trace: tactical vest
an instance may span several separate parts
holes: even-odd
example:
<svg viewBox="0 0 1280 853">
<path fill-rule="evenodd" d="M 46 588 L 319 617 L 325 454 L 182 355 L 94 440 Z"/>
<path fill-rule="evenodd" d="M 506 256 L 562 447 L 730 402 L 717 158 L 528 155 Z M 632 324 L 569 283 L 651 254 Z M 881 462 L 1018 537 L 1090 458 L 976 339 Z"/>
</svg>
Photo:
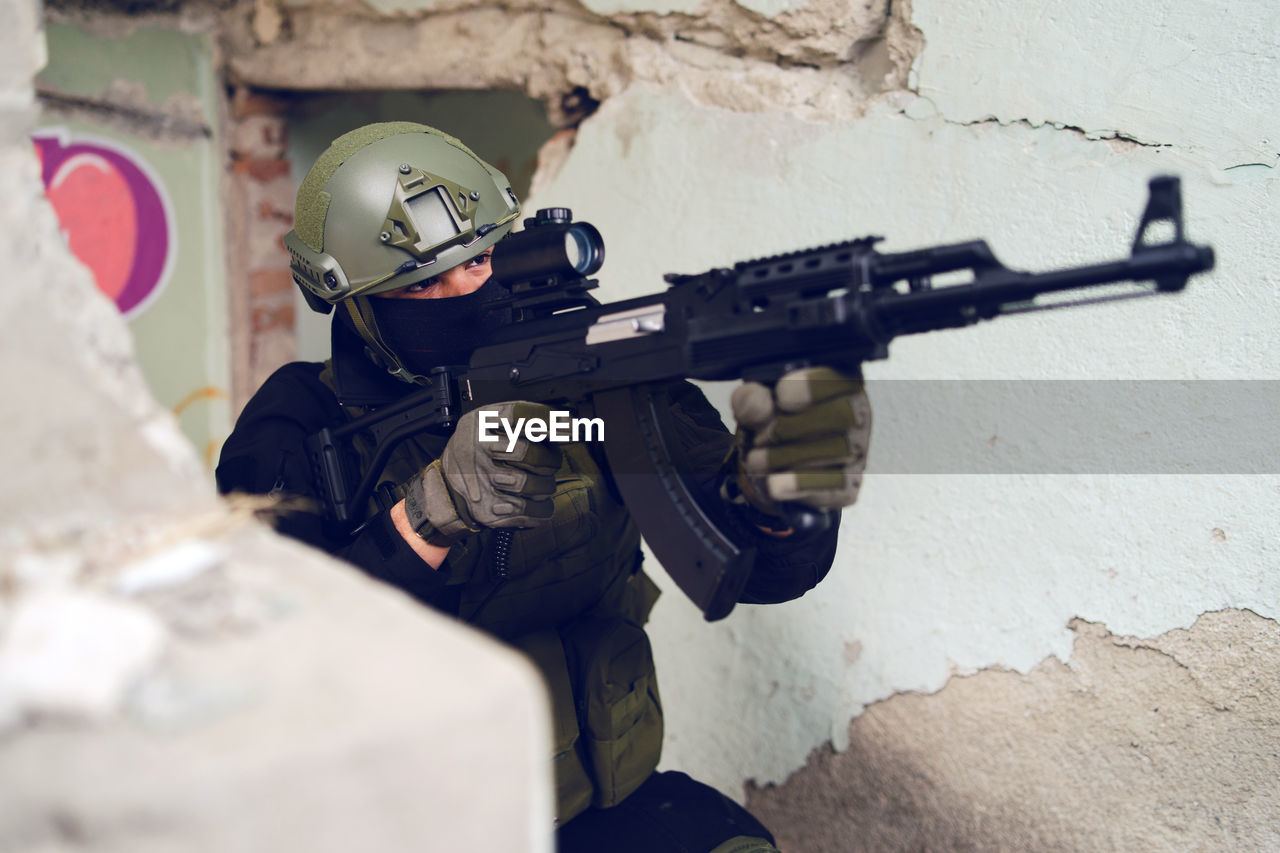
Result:
<svg viewBox="0 0 1280 853">
<path fill-rule="evenodd" d="M 588 444 L 562 444 L 563 462 L 557 474 L 553 516 L 548 523 L 507 536 L 489 528 L 453 546 L 440 570 L 448 572 L 447 586 L 456 593 L 458 617 L 520 649 L 540 670 L 551 700 L 558 823 L 563 823 L 590 806 L 606 808 L 619 803 L 653 772 L 660 758 L 663 730 L 662 712 L 651 649 L 643 628 L 659 590 L 641 569 L 640 534 Z M 403 497 L 405 483 L 442 453 L 448 437 L 424 433 L 404 441 L 392 454 L 375 491 L 386 491 L 394 502 Z M 360 437 L 354 443 L 362 471 L 371 461 L 374 448 Z M 331 365 L 326 365 L 319 379 L 334 391 Z M 381 512 L 382 504 L 371 498 L 365 517 Z M 346 406 L 347 415 L 357 418 L 365 410 Z"/>
</svg>

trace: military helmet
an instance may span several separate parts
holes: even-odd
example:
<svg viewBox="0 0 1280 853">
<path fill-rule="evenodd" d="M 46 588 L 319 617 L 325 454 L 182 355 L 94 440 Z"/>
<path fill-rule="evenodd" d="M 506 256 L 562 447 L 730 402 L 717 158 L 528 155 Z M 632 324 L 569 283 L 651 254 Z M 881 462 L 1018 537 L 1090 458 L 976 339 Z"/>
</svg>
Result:
<svg viewBox="0 0 1280 853">
<path fill-rule="evenodd" d="M 395 290 L 431 278 L 484 252 L 508 232 L 519 216 L 519 203 L 506 177 L 455 138 L 426 125 L 406 122 L 368 124 L 336 139 L 311 168 L 297 191 L 294 228 L 285 237 L 293 277 L 313 309 L 326 314 L 342 300 Z"/>
</svg>

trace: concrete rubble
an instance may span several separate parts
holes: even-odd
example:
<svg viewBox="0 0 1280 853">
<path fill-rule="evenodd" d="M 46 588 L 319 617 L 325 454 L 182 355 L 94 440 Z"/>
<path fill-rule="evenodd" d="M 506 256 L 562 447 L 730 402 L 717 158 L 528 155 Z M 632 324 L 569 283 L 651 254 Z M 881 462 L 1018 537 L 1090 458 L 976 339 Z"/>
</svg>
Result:
<svg viewBox="0 0 1280 853">
<path fill-rule="evenodd" d="M 42 188 L 27 133 L 35 113 L 30 77 L 43 60 L 36 3 L 22 2 L 0 40 L 0 258 L 13 275 L 0 293 L 0 310 L 9 321 L 0 343 L 0 436 L 0 517 L 0 842 L 2 851 L 317 850 L 384 849 L 549 850 L 551 810 L 542 688 L 532 668 L 510 652 L 305 547 L 278 538 L 254 518 L 261 505 L 225 506 L 215 498 L 211 479 L 168 413 L 152 401 L 138 373 L 125 324 L 64 246 Z"/>
</svg>

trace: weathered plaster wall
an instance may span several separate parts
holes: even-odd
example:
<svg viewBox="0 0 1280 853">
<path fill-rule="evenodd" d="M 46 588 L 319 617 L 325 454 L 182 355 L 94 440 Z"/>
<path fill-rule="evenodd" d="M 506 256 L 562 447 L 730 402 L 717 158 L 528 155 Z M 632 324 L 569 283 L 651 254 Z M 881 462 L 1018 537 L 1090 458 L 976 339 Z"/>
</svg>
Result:
<svg viewBox="0 0 1280 853">
<path fill-rule="evenodd" d="M 1045 127 L 958 126 L 938 116 L 915 120 L 889 102 L 856 122 L 806 126 L 785 115 L 753 116 L 697 108 L 679 95 L 636 90 L 610 102 L 580 131 L 576 150 L 547 194 L 614 234 L 671 222 L 678 206 L 680 224 L 641 240 L 612 240 L 610 252 L 627 296 L 651 288 L 663 270 L 687 270 L 845 235 L 886 232 L 895 248 L 982 235 L 1012 264 L 1041 267 L 1123 254 L 1144 198 L 1144 179 L 1157 170 L 1183 173 L 1190 233 L 1219 247 L 1221 264 L 1177 298 L 1010 320 L 1004 324 L 898 342 L 890 362 L 868 367 L 872 378 L 1080 378 L 1275 377 L 1277 306 L 1269 247 L 1275 208 L 1274 182 L 1239 184 L 1179 150 L 1115 144 Z M 1027 670 L 1048 654 L 1070 655 L 1069 619 L 1078 615 L 1142 637 L 1189 624 L 1202 611 L 1235 605 L 1274 617 L 1280 599 L 1274 573 L 1278 486 L 1271 467 L 1232 469 L 1210 477 L 1178 477 L 1177 458 L 1147 477 L 1104 473 L 1148 470 L 1126 467 L 1129 435 L 1121 436 L 1113 464 L 1076 475 L 1031 475 L 1009 467 L 994 475 L 908 476 L 875 455 L 860 504 L 846 519 L 840 563 L 821 589 L 794 606 L 744 611 L 710 632 L 676 601 L 659 612 L 660 636 L 681 687 L 668 704 L 673 722 L 669 758 L 717 768 L 718 778 L 784 779 L 794 757 L 829 736 L 842 746 L 847 715 L 900 689 L 937 690 L 951 673 L 997 664 Z M 929 410 L 925 417 L 900 409 L 881 413 L 877 434 L 950 429 L 949 412 Z M 979 459 L 991 455 L 990 437 L 1034 447 L 1035 437 L 996 420 L 958 449 Z M 715 705 L 746 709 L 719 724 L 703 715 Z M 761 729 L 770 731 L 767 747 L 749 750 L 736 747 Z M 984 400 L 975 384 L 972 405 L 998 414 L 1001 401 Z M 1232 441 L 1228 429 L 1209 432 L 1215 441 Z M 1181 430 L 1189 425 L 1156 423 L 1149 428 Z M 1203 414 L 1230 423 L 1231 411 Z"/>
<path fill-rule="evenodd" d="M 274 2 L 240 3 L 226 19 L 229 69 L 234 80 L 260 86 L 291 89 L 519 89 L 547 101 L 554 117 L 569 118 L 561 100 L 580 86 L 597 100 L 618 94 L 636 82 L 677 83 L 698 102 L 749 110 L 788 108 L 811 119 L 858 114 L 869 95 L 904 83 L 914 36 L 886 3 L 819 0 L 769 16 L 726 0 L 714 0 L 691 9 L 594 7 L 569 0 L 520 0 L 514 3 L 380 3 Z"/>
<path fill-rule="evenodd" d="M 1278 716 L 1271 657 L 1280 598 L 1276 548 L 1280 486 L 1273 448 L 1255 442 L 1205 469 L 1182 464 L 1205 444 L 1235 445 L 1237 431 L 1274 418 L 1280 357 L 1277 243 L 1276 8 L 1247 0 L 1211 10 L 1198 3 L 994 7 L 975 1 L 878 4 L 805 3 L 279 4 L 261 0 L 227 16 L 228 70 L 244 85 L 307 88 L 518 88 L 546 100 L 557 122 L 574 125 L 560 99 L 580 88 L 603 105 L 580 124 L 572 150 L 539 178 L 533 204 L 562 203 L 599 225 L 611 244 L 604 279 L 612 299 L 653 291 L 661 275 L 868 233 L 886 234 L 891 250 L 984 236 L 1008 265 L 1042 269 L 1118 256 L 1127 251 L 1151 174 L 1182 175 L 1189 234 L 1217 247 L 1219 266 L 1178 297 L 1039 316 L 895 343 L 891 362 L 868 366 L 872 380 L 1047 380 L 1171 380 L 1174 398 L 1210 379 L 1256 382 L 1257 413 L 1199 407 L 1119 433 L 1077 427 L 1071 441 L 1115 447 L 1100 459 L 1036 470 L 1037 422 L 1007 423 L 1018 385 L 973 385 L 962 412 L 892 394 L 877 396 L 877 437 L 861 502 L 845 519 L 838 563 L 822 587 L 793 605 L 741 610 L 710 627 L 672 590 L 653 620 L 669 721 L 666 761 L 731 790 L 754 778 L 754 802 L 796 850 L 1141 846 L 1148 837 L 1175 846 L 1270 846 L 1280 806 L 1270 797 L 1278 761 L 1266 748 Z M 897 436 L 933 431 L 953 442 L 957 461 L 910 475 L 892 452 Z M 1165 651 L 1182 642 L 1203 650 L 1185 672 L 1159 653 L 1119 649 L 1110 632 Z M 1159 731 L 1159 762 L 1140 758 L 1157 715 L 1178 721 Z M 1145 433 L 1171 439 L 1163 460 L 1142 457 Z M 961 474 L 970 460 L 993 460 L 987 474 Z M 882 781 L 862 797 L 869 763 Z M 1198 713 L 1214 703 L 1243 712 Z M 975 428 L 970 411 L 995 413 Z"/>
<path fill-rule="evenodd" d="M 1278 11 L 1264 0 L 1237 0 L 1216 10 L 1221 18 L 1198 3 L 1179 3 L 1137 8 L 1095 3 L 1041 15 L 1009 16 L 968 3 L 954 4 L 917 0 L 912 21 L 927 34 L 928 48 L 918 56 L 918 91 L 952 121 L 969 122 L 989 119 L 1073 126 L 1095 135 L 1118 134 L 1146 145 L 1172 145 L 1200 156 L 1221 170 L 1253 164 L 1275 167 L 1275 121 L 1272 115 L 1275 49 L 1267 34 L 1274 31 Z"/>
<path fill-rule="evenodd" d="M 1039 847 L 1050 839 L 1043 826 L 1074 825 L 1061 848 L 1132 846 L 1147 833 L 1191 847 L 1218 839 L 1267 847 L 1280 804 L 1266 795 L 1279 763 L 1264 747 L 1280 712 L 1270 691 L 1246 714 L 1201 720 L 1206 732 L 1168 733 L 1168 759 L 1153 766 L 1131 762 L 1126 730 L 1139 724 L 1117 712 L 1168 692 L 1161 710 L 1193 713 L 1210 688 L 1178 689 L 1164 681 L 1154 660 L 1099 675 L 1117 698 L 1110 726 L 1074 729 L 1073 687 L 1029 676 L 1021 689 L 1047 697 L 1023 727 L 979 726 L 987 706 L 959 683 L 938 695 L 928 718 L 897 711 L 906 691 L 936 692 L 954 676 L 996 667 L 1011 684 L 1055 658 L 1072 662 L 1072 619 L 1083 618 L 1121 634 L 1152 638 L 1220 608 L 1248 608 L 1264 619 L 1231 621 L 1201 641 L 1220 649 L 1243 642 L 1255 626 L 1273 637 L 1280 600 L 1276 546 L 1280 488 L 1272 445 L 1205 476 L 1181 476 L 1176 454 L 1157 467 L 1134 466 L 1141 434 L 1127 433 L 1105 464 L 1049 476 L 1016 465 L 985 476 L 905 476 L 875 449 L 860 505 L 846 518 L 838 564 L 821 588 L 794 605 L 744 611 L 709 629 L 673 591 L 658 610 L 656 633 L 670 723 L 666 760 L 732 788 L 740 778 L 781 784 L 810 750 L 829 739 L 838 751 L 873 736 L 895 757 L 912 756 L 860 796 L 866 770 L 817 758 L 790 783 L 752 799 L 798 850 Z M 869 366 L 871 378 L 1275 379 L 1280 366 L 1275 246 L 1277 130 L 1270 96 L 1253 81 L 1276 80 L 1275 11 L 1209 17 L 1190 4 L 1145 15 L 1127 8 L 1119 42 L 1112 18 L 1064 8 L 1049 20 L 1003 7 L 998 16 L 973 4 L 916 3 L 911 20 L 924 36 L 910 87 L 875 98 L 853 119 L 809 123 L 790 110 L 745 114 L 699 104 L 678 86 L 631 87 L 582 126 L 576 148 L 543 198 L 571 206 L 612 236 L 608 283 L 621 297 L 651 290 L 659 275 L 864 233 L 886 233 L 890 249 L 985 236 L 1007 264 L 1033 268 L 1100 260 L 1126 251 L 1152 173 L 1182 174 L 1190 235 L 1218 247 L 1219 267 L 1178 298 L 1049 315 L 896 343 L 891 362 Z M 918 400 L 928 415 L 900 406 L 879 412 L 876 434 L 951 430 L 953 415 Z M 967 457 L 989 457 L 998 441 L 1034 449 L 1037 435 L 996 418 L 958 447 Z M 1202 439 L 1230 445 L 1245 416 L 1230 410 L 1185 414 L 1209 428 Z M 1272 676 L 1265 659 L 1207 662 L 1208 678 L 1233 679 L 1236 666 L 1261 683 Z M 1089 752 L 1077 786 L 1057 787 L 1063 749 Z M 998 415 L 1003 401 L 974 385 L 972 406 Z M 1078 55 L 1100 45 L 1127 61 L 1082 63 Z M 1146 429 L 1194 436 L 1190 423 L 1157 421 Z M 1033 711 L 1016 692 L 999 696 L 1013 716 Z M 1224 793 L 1212 776 L 1223 763 L 1241 787 Z M 848 725 L 849 717 L 880 701 L 884 716 Z M 896 797 L 913 804 L 899 821 L 884 810 Z M 1210 732 L 1223 751 L 1202 754 L 1196 740 Z M 1115 802 L 1130 784 L 1145 793 L 1134 803 Z M 1009 77 L 1022 80 L 1020 101 L 1005 97 Z M 922 795 L 921 785 L 953 791 L 955 798 Z M 1160 73 L 1170 53 L 1181 58 L 1175 72 Z M 977 756 L 987 756 L 982 776 L 969 770 Z"/>
<path fill-rule="evenodd" d="M 0 470 L 0 799 L 0 851 L 291 850 L 417 849 L 550 851 L 551 807 L 544 700 L 535 672 L 520 657 L 252 521 L 248 508 L 230 509 L 218 502 L 206 471 L 171 414 L 148 393 L 125 323 L 66 248 L 29 139 L 37 114 L 32 78 L 46 56 L 36 3 L 9 3 L 0 52 L 0 265 L 22 276 L 0 290 L 0 310 L 9 322 L 0 341 Z"/>
<path fill-rule="evenodd" d="M 909 694 L 871 707 L 850 726 L 850 743 L 841 754 L 822 747 L 786 785 L 750 791 L 749 807 L 778 833 L 780 848 L 790 851 L 909 850 L 1275 850 L 1280 844 L 1273 779 L 1277 768 L 1280 633 L 1275 622 L 1246 611 L 1220 611 L 1201 616 L 1189 630 L 1178 629 L 1148 640 L 1113 635 L 1098 625 L 1073 619 L 1074 648 L 1067 662 L 1048 657 L 1025 675 L 999 669 L 953 679 L 937 695 Z"/>
</svg>

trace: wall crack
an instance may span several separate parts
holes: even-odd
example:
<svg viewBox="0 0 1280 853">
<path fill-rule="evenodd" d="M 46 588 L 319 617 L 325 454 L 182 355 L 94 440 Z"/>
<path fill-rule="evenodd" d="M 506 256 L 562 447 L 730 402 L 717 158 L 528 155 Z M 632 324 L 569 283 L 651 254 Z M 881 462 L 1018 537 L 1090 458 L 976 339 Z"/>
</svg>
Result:
<svg viewBox="0 0 1280 853">
<path fill-rule="evenodd" d="M 935 106 L 928 116 L 922 115 L 918 112 L 914 115 L 907 109 L 898 111 L 914 119 L 936 116 L 948 124 L 959 127 L 997 126 L 1002 128 L 1021 127 L 1037 130 L 1047 127 L 1079 136 L 1089 141 L 1116 143 L 1138 147 L 1155 149 L 1174 148 L 1174 143 L 1147 141 L 1123 131 L 1107 129 L 1090 130 L 1077 126 L 1051 120 L 1037 123 L 1027 119 L 1002 120 L 993 116 L 967 121 L 955 120 L 942 115 Z"/>
</svg>

